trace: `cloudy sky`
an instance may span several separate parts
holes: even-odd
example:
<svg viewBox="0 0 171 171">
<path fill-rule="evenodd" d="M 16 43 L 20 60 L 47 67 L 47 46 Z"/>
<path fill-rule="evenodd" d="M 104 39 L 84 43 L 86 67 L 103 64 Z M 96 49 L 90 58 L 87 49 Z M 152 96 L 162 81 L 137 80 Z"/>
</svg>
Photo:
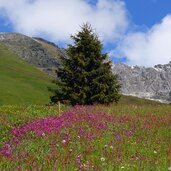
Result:
<svg viewBox="0 0 171 171">
<path fill-rule="evenodd" d="M 171 0 L 0 0 L 0 32 L 17 32 L 32 36 L 39 36 L 54 42 L 59 45 L 64 47 L 71 42 L 70 35 L 75 33 L 79 30 L 81 25 L 86 22 L 90 23 L 103 42 L 104 46 L 104 52 L 108 52 L 114 63 L 124 62 L 130 65 L 152 66 L 159 63 L 164 64 L 171 61 Z"/>
</svg>

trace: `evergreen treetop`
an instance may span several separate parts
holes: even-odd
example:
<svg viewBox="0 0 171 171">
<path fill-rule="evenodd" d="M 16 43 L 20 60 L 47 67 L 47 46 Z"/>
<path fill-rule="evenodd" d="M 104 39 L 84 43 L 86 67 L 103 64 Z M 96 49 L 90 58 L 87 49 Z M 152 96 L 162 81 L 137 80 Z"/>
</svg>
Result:
<svg viewBox="0 0 171 171">
<path fill-rule="evenodd" d="M 103 46 L 97 35 L 94 33 L 90 25 L 86 23 L 81 27 L 81 31 L 79 31 L 76 35 L 72 35 L 73 44 L 68 45 L 67 54 L 68 57 L 61 57 L 61 67 L 58 68 L 56 72 L 57 74 L 57 79 L 56 81 L 57 87 L 54 91 L 54 95 L 51 97 L 51 101 L 55 103 L 58 101 L 62 101 L 63 102 L 68 101 L 73 105 L 80 104 L 84 105 L 85 104 L 92 104 L 96 103 L 107 104 L 113 102 L 118 102 L 120 95 L 119 96 L 120 85 L 117 80 L 117 77 L 112 73 L 111 68 L 111 62 L 108 58 L 107 54 L 102 54 L 102 48 Z"/>
</svg>

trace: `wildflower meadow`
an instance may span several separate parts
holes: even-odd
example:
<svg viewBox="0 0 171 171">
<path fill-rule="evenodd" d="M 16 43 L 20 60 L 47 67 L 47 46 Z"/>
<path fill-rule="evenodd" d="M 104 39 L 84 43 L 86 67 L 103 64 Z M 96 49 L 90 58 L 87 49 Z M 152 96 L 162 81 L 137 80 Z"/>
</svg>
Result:
<svg viewBox="0 0 171 171">
<path fill-rule="evenodd" d="M 171 105 L 148 105 L 144 106 L 138 105 L 121 105 L 117 105 L 103 106 L 102 105 L 86 106 L 80 106 L 70 107 L 62 106 L 60 113 L 57 106 L 0 106 L 0 170 L 7 171 L 15 170 L 24 171 L 44 171 L 48 170 L 55 171 L 73 171 L 77 170 L 102 171 L 118 170 L 157 171 L 164 171 L 171 170 Z"/>
</svg>

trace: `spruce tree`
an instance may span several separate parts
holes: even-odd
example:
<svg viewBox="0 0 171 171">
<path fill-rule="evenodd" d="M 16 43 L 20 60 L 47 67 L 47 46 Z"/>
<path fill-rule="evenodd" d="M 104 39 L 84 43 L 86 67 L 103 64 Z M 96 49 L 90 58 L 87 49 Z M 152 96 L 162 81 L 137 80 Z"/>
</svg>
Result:
<svg viewBox="0 0 171 171">
<path fill-rule="evenodd" d="M 73 44 L 68 45 L 68 49 L 66 51 L 68 57 L 61 57 L 61 67 L 58 68 L 56 72 L 57 74 L 57 79 L 56 81 L 57 87 L 54 91 L 54 95 L 51 98 L 51 100 L 54 104 L 58 101 L 65 102 L 69 102 L 73 105 L 79 104 L 83 105 L 87 104 L 88 105 L 96 103 L 104 104 L 108 104 L 112 102 L 118 102 L 120 95 L 119 96 L 120 85 L 117 80 L 117 77 L 112 73 L 111 68 L 111 62 L 106 54 L 102 54 L 102 44 L 97 35 L 93 31 L 90 25 L 86 23 L 81 27 L 81 31 L 79 31 L 76 35 L 72 36 Z"/>
</svg>

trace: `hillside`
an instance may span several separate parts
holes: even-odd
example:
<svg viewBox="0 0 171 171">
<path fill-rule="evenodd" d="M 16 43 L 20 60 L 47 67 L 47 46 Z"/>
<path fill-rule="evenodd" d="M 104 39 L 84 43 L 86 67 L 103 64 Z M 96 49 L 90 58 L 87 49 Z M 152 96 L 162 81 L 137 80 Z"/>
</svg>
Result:
<svg viewBox="0 0 171 171">
<path fill-rule="evenodd" d="M 0 43 L 4 44 L 6 46 L 12 51 L 20 57 L 29 63 L 42 70 L 50 74 L 51 75 L 55 75 L 55 70 L 59 65 L 59 59 L 61 55 L 64 55 L 63 51 L 59 48 L 53 44 L 40 38 L 33 38 L 17 33 L 0 33 Z"/>
<path fill-rule="evenodd" d="M 162 105 L 162 104 L 164 105 L 163 103 L 153 100 L 146 99 L 133 96 L 125 95 L 121 95 L 121 98 L 118 104 L 121 105 L 133 105 L 142 106 L 146 106 L 150 105 L 148 106 Z"/>
<path fill-rule="evenodd" d="M 49 99 L 50 93 L 46 87 L 50 87 L 55 86 L 49 81 L 51 81 L 50 77 L 43 72 L 32 65 L 23 60 L 16 55 L 4 45 L 0 44 L 0 91 L 0 105 L 7 104 L 45 104 L 49 102 Z M 146 104 L 156 104 L 156 102 L 145 100 L 139 98 L 127 96 L 122 96 L 121 100 L 120 100 L 119 104 L 133 104 L 137 105 Z"/>
<path fill-rule="evenodd" d="M 158 65 L 154 67 L 149 68 L 136 66 L 132 67 L 124 64 L 118 64 L 113 66 L 113 70 L 114 74 L 117 74 L 120 81 L 122 85 L 122 94 L 130 96 L 134 96 L 142 98 L 157 100 L 163 102 L 171 103 L 171 63 L 164 65 Z M 0 33 L 0 43 L 4 45 L 14 53 L 22 59 L 23 59 L 28 63 L 45 72 L 52 76 L 56 76 L 55 69 L 60 66 L 60 56 L 66 56 L 65 50 L 61 49 L 55 44 L 41 38 L 35 38 L 37 37 L 32 38 L 18 33 Z"/>
<path fill-rule="evenodd" d="M 38 69 L 19 58 L 17 55 L 15 55 L 3 45 L 1 43 L 0 45 L 0 105 L 5 104 L 45 104 L 49 102 L 49 98 L 50 94 L 47 88 L 47 87 L 52 86 L 53 86 L 51 82 L 50 81 L 50 77 Z"/>
<path fill-rule="evenodd" d="M 41 46 L 47 50 L 49 54 L 50 54 L 56 59 L 59 61 L 59 57 L 61 56 L 65 56 L 66 54 L 64 50 L 65 49 L 60 48 L 55 44 L 46 40 L 42 38 L 33 37 L 34 40 L 41 44 Z"/>
</svg>

